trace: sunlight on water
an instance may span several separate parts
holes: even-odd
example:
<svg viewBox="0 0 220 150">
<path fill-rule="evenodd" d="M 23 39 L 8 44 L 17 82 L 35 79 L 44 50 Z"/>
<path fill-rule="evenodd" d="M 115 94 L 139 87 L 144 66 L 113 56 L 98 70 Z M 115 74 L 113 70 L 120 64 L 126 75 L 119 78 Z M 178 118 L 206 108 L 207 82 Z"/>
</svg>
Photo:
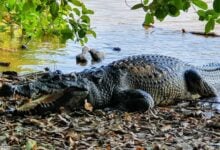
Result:
<svg viewBox="0 0 220 150">
<path fill-rule="evenodd" d="M 86 1 L 88 7 L 94 9 L 95 14 L 92 18 L 92 27 L 94 27 L 97 33 L 97 39 L 90 38 L 88 45 L 91 48 L 95 48 L 101 51 L 104 51 L 106 55 L 106 59 L 101 64 L 106 64 L 113 61 L 130 55 L 145 54 L 153 53 L 167 55 L 176 57 L 188 62 L 198 65 L 210 62 L 217 61 L 219 62 L 220 50 L 220 38 L 209 38 L 188 34 L 182 34 L 181 29 L 191 30 L 203 29 L 203 26 L 196 20 L 194 11 L 177 18 L 169 18 L 164 22 L 155 24 L 156 28 L 153 28 L 146 30 L 141 25 L 144 18 L 144 11 L 131 11 L 124 1 L 113 0 L 110 4 L 100 0 L 94 1 Z M 68 42 L 66 46 L 60 45 L 54 40 L 50 45 L 51 40 L 42 44 L 34 42 L 30 42 L 29 49 L 27 50 L 17 50 L 13 47 L 17 46 L 16 40 L 6 40 L 7 36 L 3 35 L 0 39 L 0 47 L 6 47 L 6 50 L 4 49 L 0 51 L 1 54 L 0 61 L 4 61 L 11 62 L 11 66 L 8 68 L 0 67 L 0 71 L 7 70 L 13 70 L 21 72 L 25 72 L 41 70 L 45 67 L 49 67 L 52 69 L 60 69 L 66 72 L 78 71 L 92 66 L 91 63 L 83 67 L 76 65 L 75 56 L 81 52 L 81 46 L 71 41 Z M 111 49 L 114 47 L 119 47 L 123 50 L 119 52 L 115 52 Z M 131 5 L 136 1 L 128 0 L 128 4 Z M 216 33 L 220 31 L 217 25 Z"/>
</svg>

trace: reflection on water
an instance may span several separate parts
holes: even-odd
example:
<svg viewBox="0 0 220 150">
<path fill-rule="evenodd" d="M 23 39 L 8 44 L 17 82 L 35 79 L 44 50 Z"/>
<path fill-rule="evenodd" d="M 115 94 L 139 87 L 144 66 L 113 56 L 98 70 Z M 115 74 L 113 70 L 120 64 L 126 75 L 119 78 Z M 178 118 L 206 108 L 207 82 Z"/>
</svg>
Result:
<svg viewBox="0 0 220 150">
<path fill-rule="evenodd" d="M 102 64 L 107 64 L 108 63 L 126 56 L 140 54 L 150 54 L 150 53 L 167 55 L 176 57 L 196 65 L 204 64 L 210 62 L 220 62 L 219 58 L 220 56 L 220 38 L 205 38 L 205 37 L 188 34 L 182 34 L 180 29 L 184 28 L 187 30 L 201 30 L 204 26 L 197 22 L 194 11 L 191 11 L 191 13 L 185 14 L 181 17 L 177 18 L 169 18 L 164 22 L 156 24 L 156 28 L 153 28 L 146 30 L 141 26 L 144 16 L 143 11 L 132 11 L 125 5 L 124 1 L 114 0 L 108 2 L 101 0 L 97 0 L 95 1 L 86 1 L 89 7 L 95 10 L 95 14 L 92 19 L 93 23 L 92 25 L 95 29 L 97 33 L 97 39 L 90 39 L 90 40 L 87 46 L 91 48 L 95 48 L 106 53 L 106 57 Z M 56 69 L 60 69 L 64 72 L 78 71 L 92 66 L 91 62 L 88 66 L 83 66 L 76 65 L 75 56 L 81 52 L 81 46 L 71 41 L 68 42 L 66 46 L 60 45 L 54 41 L 53 44 L 57 45 L 52 48 L 49 46 L 41 45 L 34 43 L 30 44 L 28 50 L 16 50 L 11 52 L 5 51 L 0 51 L 1 54 L 0 61 L 11 61 L 11 68 L 6 68 L 0 67 L 0 71 L 9 69 L 21 72 L 25 72 L 41 70 L 45 67 L 49 67 L 53 70 Z M 121 47 L 121 52 L 112 51 L 113 47 Z M 217 26 L 216 32 L 219 33 L 219 26 Z M 11 46 L 16 42 L 10 41 Z M 47 42 L 43 44 L 49 45 Z M 100 64 L 94 64 L 97 65 L 102 65 Z"/>
<path fill-rule="evenodd" d="M 61 52 L 64 50 L 60 49 L 60 50 L 57 48 L 62 48 L 66 46 L 64 45 L 59 43 L 57 39 L 44 37 L 43 39 L 38 39 L 37 41 L 33 41 L 29 42 L 28 47 L 28 49 L 21 49 L 21 44 L 20 40 L 18 36 L 15 36 L 11 37 L 11 35 L 7 33 L 0 33 L 0 52 L 1 56 L 0 58 L 0 62 L 11 62 L 10 67 L 1 67 L 0 65 L 0 71 L 12 70 L 17 71 L 21 73 L 33 72 L 39 69 L 42 70 L 42 68 L 46 66 L 46 64 L 54 64 L 58 62 L 56 59 L 51 59 L 50 60 L 51 56 L 57 55 L 61 55 L 63 56 L 65 55 Z M 38 42 L 40 41 L 45 41 L 43 42 Z"/>
</svg>

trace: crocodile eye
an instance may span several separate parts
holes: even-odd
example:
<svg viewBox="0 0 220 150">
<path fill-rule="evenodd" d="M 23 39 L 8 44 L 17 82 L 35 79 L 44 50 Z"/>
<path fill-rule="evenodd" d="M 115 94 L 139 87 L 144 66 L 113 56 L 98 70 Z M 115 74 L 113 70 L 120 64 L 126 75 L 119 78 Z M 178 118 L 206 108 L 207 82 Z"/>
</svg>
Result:
<svg viewBox="0 0 220 150">
<path fill-rule="evenodd" d="M 97 83 L 100 83 L 102 80 L 104 75 L 104 71 L 100 69 L 100 70 L 95 71 L 97 72 L 93 72 L 92 77 L 93 81 Z"/>
<path fill-rule="evenodd" d="M 71 72 L 73 73 L 70 73 L 71 80 L 76 81 L 77 80 L 77 76 L 75 72 Z"/>
</svg>

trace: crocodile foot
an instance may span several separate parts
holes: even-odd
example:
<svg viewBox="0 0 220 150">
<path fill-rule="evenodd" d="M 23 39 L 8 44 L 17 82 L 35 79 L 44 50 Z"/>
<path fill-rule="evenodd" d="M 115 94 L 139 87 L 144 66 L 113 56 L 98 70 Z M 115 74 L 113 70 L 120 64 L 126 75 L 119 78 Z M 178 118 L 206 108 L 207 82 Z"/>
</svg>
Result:
<svg viewBox="0 0 220 150">
<path fill-rule="evenodd" d="M 154 107 L 154 101 L 150 94 L 140 89 L 126 89 L 128 90 L 123 90 L 115 94 L 113 98 L 113 105 L 119 109 L 125 111 L 133 112 L 136 111 L 145 111 L 150 109 Z"/>
</svg>

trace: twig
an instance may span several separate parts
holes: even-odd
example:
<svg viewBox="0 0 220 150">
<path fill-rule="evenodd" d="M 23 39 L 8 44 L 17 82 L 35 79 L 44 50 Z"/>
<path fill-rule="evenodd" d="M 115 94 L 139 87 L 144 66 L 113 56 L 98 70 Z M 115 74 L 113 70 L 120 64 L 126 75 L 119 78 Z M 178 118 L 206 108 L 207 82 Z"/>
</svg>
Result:
<svg viewBox="0 0 220 150">
<path fill-rule="evenodd" d="M 127 0 L 125 0 L 125 3 L 127 7 L 131 8 L 132 7 L 128 4 Z"/>
<path fill-rule="evenodd" d="M 10 66 L 10 62 L 0 62 L 0 66 L 6 67 Z"/>
<path fill-rule="evenodd" d="M 220 136 L 220 133 L 216 131 L 212 131 L 204 130 L 205 132 L 216 135 L 216 136 Z"/>
<path fill-rule="evenodd" d="M 220 35 L 218 35 L 214 33 L 206 33 L 202 32 L 190 31 L 188 32 L 184 29 L 182 29 L 182 33 L 190 33 L 196 35 L 208 37 L 220 37 Z"/>
<path fill-rule="evenodd" d="M 153 117 L 158 119 L 159 118 L 150 108 L 149 111 L 153 116 Z"/>
</svg>

